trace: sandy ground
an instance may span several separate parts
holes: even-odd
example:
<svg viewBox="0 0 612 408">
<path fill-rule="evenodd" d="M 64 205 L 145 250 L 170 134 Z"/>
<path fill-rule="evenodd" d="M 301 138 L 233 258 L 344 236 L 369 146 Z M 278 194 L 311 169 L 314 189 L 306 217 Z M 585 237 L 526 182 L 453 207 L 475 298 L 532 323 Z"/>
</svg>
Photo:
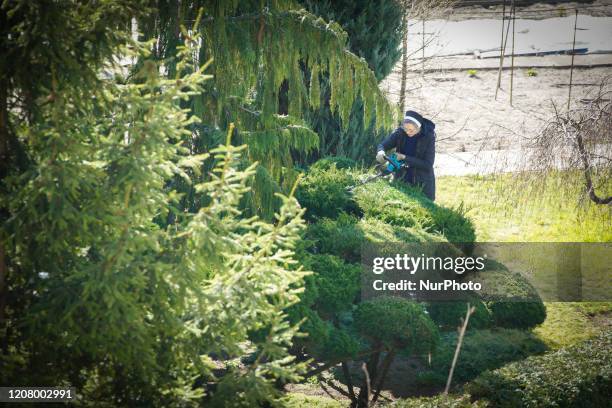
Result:
<svg viewBox="0 0 612 408">
<path fill-rule="evenodd" d="M 436 123 L 437 137 L 437 151 L 441 153 L 466 152 L 520 148 L 526 137 L 533 136 L 554 114 L 553 102 L 559 109 L 566 109 L 568 97 L 569 69 L 537 68 L 535 77 L 527 75 L 528 67 L 514 70 L 513 89 L 513 105 L 509 103 L 510 71 L 502 72 L 502 87 L 495 101 L 495 91 L 498 72 L 494 70 L 477 71 L 475 77 L 470 77 L 467 71 L 456 70 L 450 71 L 426 72 L 424 76 L 417 72 L 409 73 L 406 107 L 411 107 L 429 117 Z M 572 107 L 578 106 L 598 89 L 601 82 L 607 77 L 612 77 L 612 67 L 580 67 L 573 70 Z M 393 73 L 381 85 L 392 101 L 397 102 L 399 98 L 399 74 Z M 533 57 L 540 60 L 547 57 Z"/>
<path fill-rule="evenodd" d="M 547 11 L 555 11 L 562 15 L 571 14 L 571 10 L 577 7 L 581 9 L 581 13 L 593 16 L 612 16 L 612 11 L 611 6 L 612 0 L 593 0 L 595 1 L 569 2 L 554 4 L 536 3 L 526 7 L 517 7 L 517 11 L 521 11 L 526 13 L 532 18 L 546 18 L 551 14 Z M 500 3 L 499 5 L 490 6 L 486 7 L 482 6 L 464 6 L 455 10 L 451 17 L 454 21 L 469 19 L 488 17 L 497 13 L 501 13 L 503 7 Z M 510 1 L 506 1 L 506 12 L 508 12 Z"/>
</svg>

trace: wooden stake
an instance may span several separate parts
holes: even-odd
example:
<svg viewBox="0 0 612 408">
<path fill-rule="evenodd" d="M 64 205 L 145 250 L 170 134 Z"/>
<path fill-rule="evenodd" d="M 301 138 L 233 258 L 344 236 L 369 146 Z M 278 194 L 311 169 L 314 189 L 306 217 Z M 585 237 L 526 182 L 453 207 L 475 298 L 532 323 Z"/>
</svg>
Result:
<svg viewBox="0 0 612 408">
<path fill-rule="evenodd" d="M 571 100 L 571 92 L 573 76 L 575 49 L 576 35 L 577 27 L 578 9 L 576 9 L 575 12 L 575 19 L 572 50 L 571 58 L 570 75 L 568 91 L 568 96 L 567 109 L 569 112 Z"/>
<path fill-rule="evenodd" d="M 504 37 L 504 30 L 505 18 L 506 0 L 503 0 L 502 21 L 501 29 L 500 56 L 500 64 L 498 72 L 498 77 L 495 94 L 495 99 L 497 99 L 498 91 L 500 87 L 501 81 L 501 74 L 503 63 L 503 59 Z"/>
<path fill-rule="evenodd" d="M 406 88 L 407 79 L 408 63 L 408 43 L 407 39 L 409 26 L 408 23 L 408 15 L 407 4 L 404 4 L 403 16 L 402 17 L 403 24 L 405 28 L 405 32 L 402 41 L 402 58 L 401 79 L 400 86 L 399 105 L 401 113 L 403 114 L 405 110 Z"/>
<path fill-rule="evenodd" d="M 469 317 L 475 312 L 475 307 L 470 307 L 470 303 L 467 303 L 467 311 L 465 319 L 462 325 L 459 329 L 459 335 L 457 344 L 455 352 L 446 385 L 444 392 L 445 395 L 447 395 L 450 388 L 451 383 L 453 374 L 458 358 L 463 339 L 468 325 Z"/>
<path fill-rule="evenodd" d="M 513 104 L 513 74 L 514 65 L 515 43 L 515 28 L 516 12 L 516 8 L 514 4 L 514 0 L 512 2 L 512 43 L 511 67 L 510 90 L 510 106 L 514 105 Z"/>
<path fill-rule="evenodd" d="M 425 65 L 425 20 L 423 16 L 422 23 L 422 76 L 424 79 Z"/>
</svg>

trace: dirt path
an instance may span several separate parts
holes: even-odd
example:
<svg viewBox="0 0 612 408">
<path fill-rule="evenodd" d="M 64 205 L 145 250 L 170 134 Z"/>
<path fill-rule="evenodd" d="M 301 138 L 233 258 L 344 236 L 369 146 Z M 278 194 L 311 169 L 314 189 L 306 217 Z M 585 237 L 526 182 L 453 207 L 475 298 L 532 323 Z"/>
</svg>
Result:
<svg viewBox="0 0 612 408">
<path fill-rule="evenodd" d="M 567 106 L 569 70 L 561 69 L 537 69 L 534 76 L 529 76 L 526 68 L 515 70 L 513 89 L 513 107 L 509 103 L 509 72 L 503 71 L 502 88 L 496 101 L 494 98 L 497 74 L 494 70 L 478 71 L 473 79 L 466 71 L 451 71 L 428 73 L 423 78 L 417 73 L 411 73 L 408 88 L 413 90 L 408 93 L 406 106 L 414 108 L 435 121 L 438 139 L 437 151 L 441 153 L 466 152 L 520 148 L 526 137 L 534 135 L 553 114 L 553 103 L 563 109 Z M 612 76 L 612 67 L 590 68 L 582 67 L 575 70 L 573 77 L 572 106 L 576 106 L 595 92 L 604 78 Z M 384 81 L 383 86 L 392 101 L 397 102 L 399 95 L 399 75 L 393 74 Z"/>
</svg>

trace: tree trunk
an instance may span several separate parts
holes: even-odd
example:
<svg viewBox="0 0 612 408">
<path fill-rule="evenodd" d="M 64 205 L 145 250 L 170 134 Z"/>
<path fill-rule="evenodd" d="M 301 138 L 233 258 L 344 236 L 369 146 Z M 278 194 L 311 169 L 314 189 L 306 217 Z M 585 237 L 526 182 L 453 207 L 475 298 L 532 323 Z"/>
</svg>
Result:
<svg viewBox="0 0 612 408">
<path fill-rule="evenodd" d="M 9 135 L 8 112 L 8 82 L 5 80 L 0 80 L 0 182 L 6 177 L 9 171 Z M 5 314 L 4 314 L 6 302 L 5 284 L 7 273 L 7 267 L 2 239 L 4 237 L 0 236 L 0 330 L 4 327 Z M 4 213 L 4 209 L 0 207 L 0 214 Z"/>
<path fill-rule="evenodd" d="M 369 405 L 369 393 L 371 386 L 371 380 L 377 378 L 378 366 L 380 358 L 380 352 L 376 352 L 371 355 L 369 360 L 367 363 L 367 374 L 366 378 L 363 383 L 359 394 L 357 408 L 367 408 Z"/>
<path fill-rule="evenodd" d="M 380 395 L 380 393 L 384 384 L 384 381 L 387 375 L 388 371 L 395 356 L 395 351 L 393 350 L 388 352 L 383 361 L 380 374 L 375 384 L 375 392 L 370 403 L 374 404 L 377 400 Z"/>
<path fill-rule="evenodd" d="M 352 407 L 356 406 L 357 400 L 355 393 L 354 395 L 354 390 L 352 382 L 352 379 L 348 365 L 346 362 L 342 362 L 342 367 L 343 373 L 346 379 L 349 396 L 351 400 L 351 407 Z"/>
<path fill-rule="evenodd" d="M 584 145 L 582 136 L 579 131 L 576 134 L 576 139 L 579 152 L 581 160 L 582 161 L 586 187 L 589 197 L 594 203 L 607 205 L 612 203 L 612 195 L 604 198 L 600 197 L 596 194 L 594 186 L 592 181 L 591 174 L 590 164 L 588 158 Z"/>
</svg>

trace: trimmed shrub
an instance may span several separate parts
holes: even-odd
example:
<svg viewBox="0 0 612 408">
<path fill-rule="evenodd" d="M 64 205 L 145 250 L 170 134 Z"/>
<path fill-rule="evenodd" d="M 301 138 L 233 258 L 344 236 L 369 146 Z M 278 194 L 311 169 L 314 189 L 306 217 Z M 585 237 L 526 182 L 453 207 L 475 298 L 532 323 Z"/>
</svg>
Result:
<svg viewBox="0 0 612 408">
<path fill-rule="evenodd" d="M 543 342 L 530 332 L 510 329 L 500 329 L 498 330 L 475 330 L 466 332 L 453 378 L 453 384 L 461 383 L 475 378 L 484 371 L 498 368 L 509 362 L 516 361 L 531 355 L 544 353 L 547 348 Z M 431 385 L 444 386 L 446 381 L 457 343 L 457 332 L 443 334 L 439 347 L 433 352 L 431 363 L 431 369 L 419 374 L 417 382 L 423 385 Z"/>
<path fill-rule="evenodd" d="M 443 330 L 454 330 L 460 325 L 461 319 L 465 317 L 467 309 L 466 305 L 467 301 L 440 301 L 438 302 L 431 302 L 426 305 L 427 309 L 433 321 Z M 474 298 L 469 301 L 471 306 L 476 306 L 475 313 L 471 315 L 469 321 L 469 327 L 477 329 L 486 328 L 491 326 L 492 320 L 491 313 L 486 306 L 481 300 Z"/>
<path fill-rule="evenodd" d="M 348 157 L 344 156 L 327 156 L 317 161 L 311 165 L 310 169 L 323 170 L 328 170 L 334 167 L 338 169 L 351 169 L 356 167 L 357 165 L 356 161 Z"/>
<path fill-rule="evenodd" d="M 302 260 L 305 268 L 314 272 L 313 277 L 313 286 L 316 288 L 317 296 L 313 306 L 320 313 L 322 317 L 329 318 L 334 316 L 344 311 L 350 310 L 359 293 L 360 285 L 360 275 L 361 269 L 360 265 L 346 263 L 340 258 L 333 255 L 323 254 L 311 255 Z"/>
<path fill-rule="evenodd" d="M 485 403 L 478 401 L 472 402 L 469 395 L 438 395 L 431 397 L 412 398 L 406 399 L 401 399 L 391 404 L 390 407 L 395 408 L 483 408 L 487 406 Z"/>
<path fill-rule="evenodd" d="M 493 322 L 495 326 L 500 327 L 526 329 L 531 329 L 544 321 L 546 317 L 546 309 L 537 291 L 525 277 L 518 273 L 512 272 L 500 263 L 488 260 L 486 270 L 470 275 L 470 279 L 476 279 L 484 284 L 480 296 L 491 312 Z"/>
<path fill-rule="evenodd" d="M 409 348 L 412 353 L 427 352 L 432 350 L 438 342 L 439 336 L 436 326 L 426 313 L 423 305 L 407 299 L 396 297 L 380 297 L 359 304 L 354 314 L 355 327 L 360 334 L 374 345 L 383 345 L 389 348 Z"/>
<path fill-rule="evenodd" d="M 296 198 L 301 205 L 306 208 L 306 218 L 311 221 L 319 217 L 336 218 L 342 212 L 353 214 L 360 215 L 361 211 L 354 200 L 352 195 L 348 193 L 347 188 L 356 184 L 357 180 L 352 173 L 346 170 L 340 170 L 333 167 L 327 170 L 315 169 L 309 171 L 300 184 L 296 192 Z"/>
<path fill-rule="evenodd" d="M 359 220 L 355 217 L 342 212 L 337 219 L 324 218 L 319 220 L 315 223 L 308 226 L 305 234 L 305 238 L 312 242 L 311 251 L 318 253 L 324 253 L 336 255 L 349 262 L 360 262 L 360 256 L 361 246 L 365 239 L 365 237 L 359 226 Z"/>
<path fill-rule="evenodd" d="M 524 329 L 530 329 L 542 323 L 546 318 L 546 308 L 542 301 L 511 302 L 499 301 L 497 302 L 489 302 L 488 306 L 491 312 L 494 324 L 497 327 Z"/>
<path fill-rule="evenodd" d="M 373 218 L 366 218 L 360 219 L 342 212 L 337 219 L 324 218 L 309 226 L 304 237 L 312 243 L 310 250 L 316 252 L 332 254 L 340 257 L 349 262 L 361 262 L 361 248 L 364 243 L 378 244 L 395 242 L 408 243 L 445 242 L 444 237 L 413 228 L 394 226 Z"/>
<path fill-rule="evenodd" d="M 475 399 L 487 399 L 493 406 L 503 408 L 518 407 L 580 407 L 585 408 L 608 407 L 612 393 L 612 334 L 608 331 L 602 333 L 596 338 L 583 343 L 540 356 L 534 356 L 508 365 L 493 371 L 486 372 L 465 387 Z"/>
<path fill-rule="evenodd" d="M 470 220 L 466 218 L 462 207 L 451 209 L 439 206 L 424 196 L 419 190 L 399 181 L 391 183 L 380 181 L 363 185 L 355 190 L 355 199 L 358 205 L 366 216 L 373 217 L 393 225 L 421 229 L 427 232 L 441 234 L 451 243 L 466 244 L 463 249 L 470 250 L 470 244 L 475 241 L 475 230 Z"/>
</svg>

